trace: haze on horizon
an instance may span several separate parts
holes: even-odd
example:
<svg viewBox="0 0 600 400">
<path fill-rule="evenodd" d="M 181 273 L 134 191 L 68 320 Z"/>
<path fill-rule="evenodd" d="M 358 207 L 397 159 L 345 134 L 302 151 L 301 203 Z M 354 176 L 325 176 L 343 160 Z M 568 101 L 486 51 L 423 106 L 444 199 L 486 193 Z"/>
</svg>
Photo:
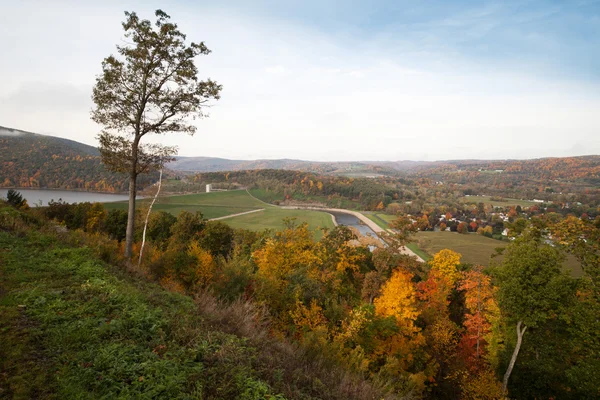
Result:
<svg viewBox="0 0 600 400">
<path fill-rule="evenodd" d="M 203 1 L 152 1 L 56 2 L 0 0 L 0 49 L 4 58 L 0 65 L 0 126 L 53 135 L 95 145 L 99 127 L 90 120 L 91 92 L 102 61 L 122 39 L 123 11 L 136 11 L 142 18 L 154 20 L 153 10 L 162 8 L 192 41 L 204 41 L 213 53 L 196 61 L 202 78 L 211 77 L 223 85 L 222 99 L 209 110 L 210 118 L 197 121 L 199 129 L 194 138 L 181 134 L 147 139 L 180 146 L 179 155 L 248 159 L 288 158 L 320 161 L 379 160 L 502 159 L 600 154 L 600 1 L 459 1 L 455 2 L 433 1 L 349 1 L 342 7 L 331 1 L 232 1 L 225 4 Z"/>
</svg>

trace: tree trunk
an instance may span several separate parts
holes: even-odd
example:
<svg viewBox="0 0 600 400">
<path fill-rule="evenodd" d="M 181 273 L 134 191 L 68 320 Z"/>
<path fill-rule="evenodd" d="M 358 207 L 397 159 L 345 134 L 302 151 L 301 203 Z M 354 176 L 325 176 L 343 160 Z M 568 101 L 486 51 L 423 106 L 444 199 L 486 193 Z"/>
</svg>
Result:
<svg viewBox="0 0 600 400">
<path fill-rule="evenodd" d="M 150 205 L 146 217 L 142 237 L 142 241 L 139 254 L 138 265 L 138 269 L 140 268 L 142 260 L 143 252 L 145 244 L 146 233 L 150 215 L 152 210 L 152 208 L 160 193 L 162 181 L 162 175 L 163 171 L 161 167 L 160 171 L 157 191 Z"/>
<path fill-rule="evenodd" d="M 130 174 L 129 185 L 129 195 L 128 216 L 126 232 L 126 237 L 125 250 L 124 254 L 127 259 L 132 257 L 134 234 L 135 227 L 136 191 L 136 184 L 137 176 L 134 174 Z"/>
<path fill-rule="evenodd" d="M 505 396 L 507 389 L 508 381 L 516 361 L 522 342 L 523 335 L 528 327 L 524 326 L 522 330 L 521 329 L 522 321 L 519 321 L 516 326 L 517 336 L 517 342 L 510 362 L 506 372 L 504 376 L 502 391 Z"/>
<path fill-rule="evenodd" d="M 129 196 L 128 217 L 126 233 L 126 240 L 124 256 L 129 259 L 132 257 L 135 225 L 136 194 L 137 192 L 136 184 L 138 171 L 137 172 L 138 152 L 138 146 L 141 138 L 136 132 L 136 136 L 132 144 L 131 162 L 131 166 L 129 188 Z"/>
</svg>

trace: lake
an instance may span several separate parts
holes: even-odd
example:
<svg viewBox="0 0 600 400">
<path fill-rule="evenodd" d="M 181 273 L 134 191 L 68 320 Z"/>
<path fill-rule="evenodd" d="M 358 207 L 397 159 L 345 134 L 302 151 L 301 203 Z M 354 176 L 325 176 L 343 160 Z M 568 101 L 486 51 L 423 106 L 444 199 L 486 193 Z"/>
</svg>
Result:
<svg viewBox="0 0 600 400">
<path fill-rule="evenodd" d="M 128 195 L 87 192 L 60 190 L 42 189 L 14 189 L 17 191 L 26 199 L 30 207 L 33 207 L 41 201 L 41 205 L 46 206 L 52 200 L 57 201 L 60 199 L 68 203 L 95 202 L 112 202 L 128 200 Z M 9 189 L 0 189 L 0 197 L 5 199 Z"/>
</svg>

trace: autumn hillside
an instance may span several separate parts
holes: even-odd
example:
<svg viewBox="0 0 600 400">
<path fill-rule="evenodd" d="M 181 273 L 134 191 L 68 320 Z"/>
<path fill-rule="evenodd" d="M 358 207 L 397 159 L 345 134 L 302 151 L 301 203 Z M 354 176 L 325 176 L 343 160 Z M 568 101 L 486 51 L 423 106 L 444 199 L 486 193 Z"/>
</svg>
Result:
<svg viewBox="0 0 600 400">
<path fill-rule="evenodd" d="M 41 135 L 0 126 L 0 187 L 45 188 L 49 188 L 106 192 L 120 192 L 126 190 L 126 180 L 122 177 L 106 170 L 101 163 L 98 150 L 94 147 L 70 140 L 52 136 Z"/>
</svg>

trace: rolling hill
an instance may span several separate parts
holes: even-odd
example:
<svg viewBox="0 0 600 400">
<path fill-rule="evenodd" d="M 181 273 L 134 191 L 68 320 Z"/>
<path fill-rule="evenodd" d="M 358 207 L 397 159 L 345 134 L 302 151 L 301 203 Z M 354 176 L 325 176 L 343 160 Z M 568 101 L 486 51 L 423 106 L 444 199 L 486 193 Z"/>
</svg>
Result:
<svg viewBox="0 0 600 400">
<path fill-rule="evenodd" d="M 107 171 L 101 163 L 97 148 L 71 140 L 52 136 L 47 136 L 0 126 L 0 187 L 41 188 L 48 188 L 105 192 L 125 192 L 128 186 L 124 176 Z"/>
<path fill-rule="evenodd" d="M 426 161 L 361 161 L 323 162 L 289 159 L 235 160 L 211 157 L 179 157 L 167 167 L 178 174 L 207 172 L 273 169 L 302 171 L 323 175 L 340 175 L 349 177 L 406 176 L 406 175 L 460 185 L 470 182 L 488 186 L 493 185 L 508 190 L 519 191 L 525 182 L 532 187 L 540 187 L 555 192 L 567 192 L 580 191 L 600 186 L 600 155 L 578 157 L 548 158 L 525 160 L 476 160 Z M 11 187 L 54 188 L 108 192 L 121 192 L 127 189 L 126 177 L 106 171 L 100 161 L 99 152 L 95 147 L 62 138 L 37 134 L 0 126 L 0 187 Z M 141 186 L 152 181 L 154 177 L 140 179 Z"/>
</svg>

